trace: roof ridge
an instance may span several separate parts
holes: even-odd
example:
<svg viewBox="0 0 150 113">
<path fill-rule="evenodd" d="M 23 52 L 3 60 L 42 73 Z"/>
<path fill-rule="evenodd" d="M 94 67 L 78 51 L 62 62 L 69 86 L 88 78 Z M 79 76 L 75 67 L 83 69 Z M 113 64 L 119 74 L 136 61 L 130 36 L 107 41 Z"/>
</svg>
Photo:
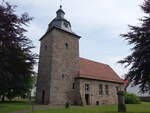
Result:
<svg viewBox="0 0 150 113">
<path fill-rule="evenodd" d="M 111 67 L 107 64 L 103 63 L 93 60 L 81 57 L 79 58 L 82 59 L 92 62 L 105 65 Z"/>
</svg>

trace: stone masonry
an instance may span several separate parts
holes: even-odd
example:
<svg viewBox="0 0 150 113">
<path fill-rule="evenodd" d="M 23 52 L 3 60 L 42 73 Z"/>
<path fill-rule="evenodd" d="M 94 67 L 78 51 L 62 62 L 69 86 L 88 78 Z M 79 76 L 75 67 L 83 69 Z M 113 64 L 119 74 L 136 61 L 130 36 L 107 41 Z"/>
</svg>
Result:
<svg viewBox="0 0 150 113">
<path fill-rule="evenodd" d="M 123 83 L 121 82 L 114 81 L 115 79 L 114 78 L 113 82 L 110 80 L 102 80 L 85 78 L 79 77 L 81 68 L 80 66 L 79 49 L 79 42 L 80 36 L 76 35 L 71 29 L 71 25 L 69 21 L 67 21 L 64 17 L 65 13 L 62 9 L 62 7 L 60 7 L 60 9 L 56 12 L 57 14 L 55 19 L 50 23 L 47 31 L 44 36 L 40 39 L 41 44 L 40 46 L 40 50 L 39 63 L 38 72 L 36 96 L 36 102 L 39 104 L 62 105 L 66 105 L 64 104 L 69 102 L 69 103 L 73 105 L 95 105 L 112 104 L 116 104 L 117 102 L 117 91 L 123 91 Z M 106 71 L 114 73 L 110 68 L 108 70 L 108 66 L 103 66 Z M 112 76 L 117 76 L 116 74 Z M 98 76 L 100 75 L 96 75 L 94 76 Z M 109 77 L 109 72 L 108 75 Z M 103 77 L 106 78 L 108 77 Z"/>
<path fill-rule="evenodd" d="M 74 36 L 60 30 L 56 28 L 55 28 L 43 38 L 41 42 L 41 49 L 39 67 L 39 76 L 37 86 L 37 100 L 39 100 L 38 104 L 39 103 L 42 103 L 42 91 L 46 92 L 45 93 L 44 100 L 43 102 L 46 104 L 64 104 L 69 101 L 72 96 L 74 96 L 72 92 L 73 92 L 72 88 L 72 84 L 74 81 L 75 73 L 76 75 L 79 71 L 79 40 L 78 42 L 79 37 Z"/>
<path fill-rule="evenodd" d="M 87 105 L 85 99 L 85 94 L 89 94 L 89 101 L 90 105 L 95 105 L 99 104 L 97 105 L 113 104 L 117 104 L 118 102 L 117 96 L 117 92 L 121 90 L 124 90 L 124 88 L 122 84 L 112 82 L 104 81 L 94 80 L 86 79 L 80 78 L 82 79 L 77 79 L 77 80 L 79 83 L 80 90 L 80 94 L 82 99 L 82 105 Z M 103 91 L 101 95 L 99 92 L 99 89 L 100 91 L 99 86 L 101 83 Z M 85 84 L 89 84 L 89 91 L 86 91 L 85 88 Z M 107 85 L 108 87 L 108 94 L 106 94 L 106 90 L 105 86 Z"/>
</svg>

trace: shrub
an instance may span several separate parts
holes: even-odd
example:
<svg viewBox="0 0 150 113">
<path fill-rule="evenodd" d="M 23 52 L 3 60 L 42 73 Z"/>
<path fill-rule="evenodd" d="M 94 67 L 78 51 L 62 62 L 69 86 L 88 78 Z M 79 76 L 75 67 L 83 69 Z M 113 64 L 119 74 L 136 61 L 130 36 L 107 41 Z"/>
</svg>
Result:
<svg viewBox="0 0 150 113">
<path fill-rule="evenodd" d="M 70 103 L 68 102 L 65 103 L 65 108 L 69 108 L 70 107 Z"/>
<path fill-rule="evenodd" d="M 126 93 L 125 96 L 125 104 L 140 104 L 140 98 L 134 94 L 132 94 Z"/>
</svg>

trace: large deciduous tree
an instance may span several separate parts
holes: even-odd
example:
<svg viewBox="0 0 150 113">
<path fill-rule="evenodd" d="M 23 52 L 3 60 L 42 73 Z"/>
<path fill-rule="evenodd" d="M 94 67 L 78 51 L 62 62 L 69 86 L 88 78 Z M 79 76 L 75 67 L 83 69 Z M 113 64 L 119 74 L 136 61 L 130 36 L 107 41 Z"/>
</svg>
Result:
<svg viewBox="0 0 150 113">
<path fill-rule="evenodd" d="M 26 24 L 33 19 L 29 17 L 27 13 L 25 13 L 20 16 L 17 15 L 15 11 L 16 6 L 10 4 L 6 2 L 4 2 L 0 4 L 0 97 L 2 97 L 3 102 L 6 95 L 9 98 L 16 96 L 21 96 L 28 92 L 32 87 L 32 75 L 34 74 L 33 67 L 35 63 L 36 54 L 32 53 L 31 49 L 34 48 L 32 44 L 30 39 L 29 39 L 23 34 L 28 31 L 27 30 L 23 28 L 28 25 Z"/>
<path fill-rule="evenodd" d="M 150 0 L 145 0 L 143 3 L 143 5 L 141 7 L 144 12 L 147 15 L 140 19 L 141 23 L 139 26 L 129 26 L 130 30 L 128 33 L 120 35 L 123 37 L 129 42 L 129 44 L 133 46 L 131 55 L 127 56 L 127 57 L 120 61 L 119 62 L 123 64 L 127 67 L 129 66 L 129 71 L 126 75 L 125 77 L 134 85 L 139 85 L 140 87 L 140 91 L 144 93 L 147 92 L 149 92 L 150 94 Z"/>
</svg>

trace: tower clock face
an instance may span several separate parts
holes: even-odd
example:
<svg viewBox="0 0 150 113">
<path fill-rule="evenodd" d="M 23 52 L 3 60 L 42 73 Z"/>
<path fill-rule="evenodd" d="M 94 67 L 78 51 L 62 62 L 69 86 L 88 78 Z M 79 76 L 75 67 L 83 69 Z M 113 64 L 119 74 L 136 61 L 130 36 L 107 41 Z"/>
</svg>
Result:
<svg viewBox="0 0 150 113">
<path fill-rule="evenodd" d="M 68 27 L 68 23 L 64 22 L 64 25 L 67 29 Z"/>
</svg>

